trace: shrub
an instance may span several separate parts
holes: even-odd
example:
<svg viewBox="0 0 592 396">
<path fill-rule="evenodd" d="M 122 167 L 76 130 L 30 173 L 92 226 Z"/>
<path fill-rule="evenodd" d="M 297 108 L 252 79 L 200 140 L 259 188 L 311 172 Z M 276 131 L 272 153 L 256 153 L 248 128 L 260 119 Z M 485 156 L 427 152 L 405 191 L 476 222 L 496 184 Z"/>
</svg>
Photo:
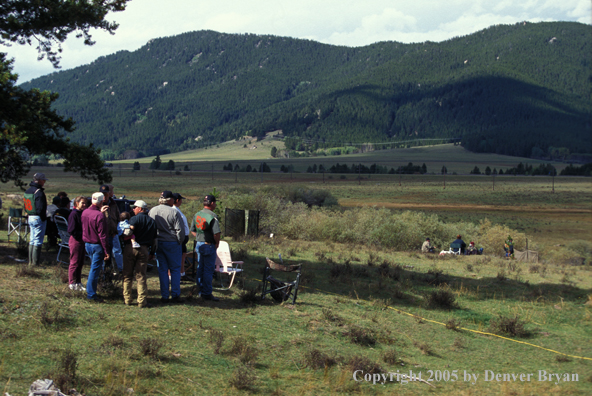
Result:
<svg viewBox="0 0 592 396">
<path fill-rule="evenodd" d="M 431 292 L 426 296 L 425 303 L 426 307 L 431 308 L 442 308 L 449 309 L 456 308 L 455 296 L 452 292 L 443 287 L 439 287 L 439 288 Z"/>
<path fill-rule="evenodd" d="M 382 368 L 378 363 L 371 361 L 367 356 L 356 355 L 351 357 L 347 363 L 347 367 L 349 368 L 350 372 L 354 372 L 360 370 L 365 374 L 367 373 L 372 374 L 376 374 L 384 372 Z"/>
<path fill-rule="evenodd" d="M 69 389 L 75 386 L 77 366 L 77 356 L 72 350 L 68 349 L 60 354 L 57 360 L 57 364 L 55 369 L 52 373 L 48 374 L 48 378 L 53 378 L 55 383 L 58 388 L 68 393 Z"/>
<path fill-rule="evenodd" d="M 519 320 L 519 316 L 517 315 L 512 318 L 500 315 L 499 317 L 490 320 L 489 332 L 496 334 L 509 336 L 516 337 L 522 337 L 528 335 L 528 333 L 524 326 L 524 322 Z"/>
<path fill-rule="evenodd" d="M 250 390 L 255 383 L 256 377 L 252 372 L 251 368 L 245 366 L 241 366 L 233 371 L 233 372 L 229 379 L 229 385 L 239 390 Z"/>
<path fill-rule="evenodd" d="M 156 338 L 144 338 L 139 341 L 139 345 L 142 355 L 149 357 L 153 359 L 158 359 L 159 354 L 160 350 L 163 346 L 163 342 Z"/>
<path fill-rule="evenodd" d="M 238 357 L 241 362 L 246 365 L 250 365 L 254 363 L 258 355 L 258 351 L 252 344 L 250 341 L 243 337 L 239 337 L 234 339 L 228 352 L 230 355 Z"/>
<path fill-rule="evenodd" d="M 371 330 L 366 329 L 354 326 L 348 331 L 344 334 L 350 339 L 350 342 L 356 344 L 364 346 L 373 346 L 376 344 L 376 340 L 375 336 Z"/>
<path fill-rule="evenodd" d="M 323 368 L 327 368 L 333 366 L 337 363 L 336 359 L 317 349 L 311 349 L 305 353 L 304 358 L 304 367 L 310 368 L 314 370 Z"/>
</svg>

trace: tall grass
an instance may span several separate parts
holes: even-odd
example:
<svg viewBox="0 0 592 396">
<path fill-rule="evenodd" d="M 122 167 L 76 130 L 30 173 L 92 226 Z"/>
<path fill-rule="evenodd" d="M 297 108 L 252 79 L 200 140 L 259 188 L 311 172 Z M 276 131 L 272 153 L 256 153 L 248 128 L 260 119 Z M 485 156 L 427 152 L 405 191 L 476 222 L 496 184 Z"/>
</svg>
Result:
<svg viewBox="0 0 592 396">
<path fill-rule="evenodd" d="M 311 206 L 304 202 L 294 202 L 294 195 L 282 196 L 277 188 L 274 192 L 262 190 L 248 193 L 236 191 L 224 198 L 224 206 L 228 207 L 261 211 L 260 222 L 261 233 L 273 234 L 295 240 L 317 240 L 378 247 L 405 251 L 418 249 L 426 237 L 430 237 L 434 245 L 446 250 L 459 233 L 467 243 L 474 241 L 479 246 L 483 247 L 486 253 L 498 256 L 503 255 L 503 245 L 509 234 L 514 239 L 516 249 L 523 249 L 526 245 L 526 235 L 503 225 L 494 225 L 486 219 L 477 224 L 463 221 L 448 223 L 443 222 L 437 215 L 408 211 L 396 213 L 388 209 L 366 207 L 362 208 L 342 209 L 331 206 L 327 207 Z M 312 192 L 307 196 L 316 196 Z"/>
</svg>

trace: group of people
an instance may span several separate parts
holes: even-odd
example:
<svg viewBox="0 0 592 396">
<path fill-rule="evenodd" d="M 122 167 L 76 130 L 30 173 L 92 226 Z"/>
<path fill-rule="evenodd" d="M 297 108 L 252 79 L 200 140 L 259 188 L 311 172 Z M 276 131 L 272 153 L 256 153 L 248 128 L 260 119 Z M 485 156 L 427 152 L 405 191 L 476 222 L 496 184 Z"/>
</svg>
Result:
<svg viewBox="0 0 592 396">
<path fill-rule="evenodd" d="M 68 275 L 70 290 L 85 292 L 89 301 L 104 302 L 97 294 L 98 278 L 106 260 L 113 260 L 123 279 L 123 298 L 126 305 L 133 305 L 132 286 L 134 276 L 137 282 L 137 303 L 140 308 L 151 307 L 147 300 L 147 266 L 149 260 L 157 258 L 161 298 L 162 303 L 182 303 L 180 283 L 184 272 L 184 263 L 190 233 L 196 238 L 196 249 L 198 262 L 196 280 L 201 297 L 205 300 L 219 301 L 212 293 L 212 283 L 221 231 L 218 218 L 214 211 L 216 207 L 216 196 L 206 195 L 203 201 L 204 208 L 194 215 L 191 226 L 179 208 L 185 198 L 181 194 L 163 190 L 156 206 L 150 209 L 145 201 L 137 200 L 131 207 L 133 213 L 121 212 L 114 198 L 114 186 L 105 184 L 90 197 L 79 196 L 74 199 L 72 210 L 68 213 L 57 211 L 69 205 L 69 199 L 58 196 L 52 202 L 57 208 L 50 213 L 44 191 L 47 179 L 43 173 L 36 173 L 24 195 L 24 203 L 31 232 L 29 248 L 29 266 L 40 266 L 40 254 L 49 218 L 57 214 L 67 218 L 68 224 L 70 259 Z M 82 266 L 87 255 L 92 259 L 86 286 L 81 283 Z"/>
<path fill-rule="evenodd" d="M 476 247 L 475 242 L 471 241 L 468 246 L 463 240 L 461 235 L 457 235 L 456 240 L 451 243 L 451 248 L 459 250 L 460 254 L 465 255 L 476 255 L 481 254 L 482 250 Z M 421 249 L 423 253 L 436 253 L 436 249 L 431 243 L 429 236 L 424 242 Z"/>
</svg>

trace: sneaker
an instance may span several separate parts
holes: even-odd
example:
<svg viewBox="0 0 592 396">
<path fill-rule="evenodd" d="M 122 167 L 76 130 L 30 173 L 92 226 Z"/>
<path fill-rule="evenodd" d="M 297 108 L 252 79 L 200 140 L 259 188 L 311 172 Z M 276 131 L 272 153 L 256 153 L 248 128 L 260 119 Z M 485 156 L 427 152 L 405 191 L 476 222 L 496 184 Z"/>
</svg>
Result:
<svg viewBox="0 0 592 396">
<path fill-rule="evenodd" d="M 70 290 L 75 291 L 79 290 L 78 289 L 78 284 L 69 284 L 68 286 Z"/>
<path fill-rule="evenodd" d="M 132 247 L 135 248 L 140 248 L 141 246 L 140 244 L 135 241 L 132 242 Z"/>
<path fill-rule="evenodd" d="M 77 290 L 81 292 L 86 292 L 86 287 L 81 284 L 82 283 L 78 283 L 76 284 L 77 286 Z"/>
</svg>

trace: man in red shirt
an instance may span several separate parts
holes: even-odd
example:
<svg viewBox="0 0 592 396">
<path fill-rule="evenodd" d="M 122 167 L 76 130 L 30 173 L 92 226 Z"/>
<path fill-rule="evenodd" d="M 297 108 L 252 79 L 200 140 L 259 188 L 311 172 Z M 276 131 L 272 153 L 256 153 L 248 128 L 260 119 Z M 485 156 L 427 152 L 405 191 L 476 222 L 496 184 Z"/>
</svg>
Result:
<svg viewBox="0 0 592 396">
<path fill-rule="evenodd" d="M 97 302 L 104 302 L 96 293 L 97 286 L 100 272 L 104 261 L 109 259 L 108 238 L 108 225 L 104 213 L 109 207 L 103 205 L 104 195 L 99 192 L 92 195 L 92 205 L 82 213 L 81 219 L 82 223 L 82 238 L 85 243 L 85 247 L 86 251 L 91 258 L 91 266 L 88 277 L 87 286 L 87 299 Z"/>
</svg>

